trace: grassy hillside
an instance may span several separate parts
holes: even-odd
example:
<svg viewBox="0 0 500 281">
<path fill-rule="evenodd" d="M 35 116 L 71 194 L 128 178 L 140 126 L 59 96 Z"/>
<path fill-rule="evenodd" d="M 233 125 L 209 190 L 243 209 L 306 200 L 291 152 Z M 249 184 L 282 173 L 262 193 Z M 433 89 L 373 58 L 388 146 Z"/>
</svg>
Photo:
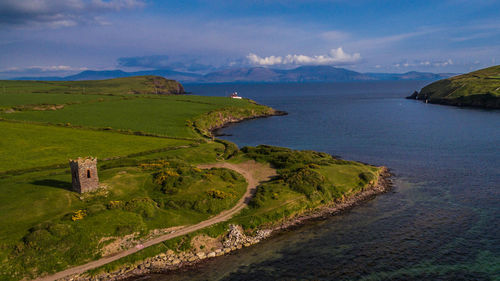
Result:
<svg viewBox="0 0 500 281">
<path fill-rule="evenodd" d="M 0 280 L 13 280 L 28 279 L 87 262 L 131 246 L 133 242 L 162 233 L 167 228 L 197 223 L 233 206 L 246 190 L 246 183 L 241 175 L 226 169 L 199 170 L 196 165 L 230 158 L 234 161 L 246 161 L 251 159 L 272 164 L 279 169 L 280 177 L 260 187 L 253 205 L 233 220 L 249 229 L 275 221 L 285 214 L 291 214 L 339 199 L 343 196 L 360 190 L 377 177 L 377 168 L 362 164 L 335 159 L 328 155 L 311 152 L 300 152 L 270 147 L 246 148 L 242 153 L 233 143 L 211 139 L 210 130 L 226 122 L 276 114 L 274 110 L 245 99 L 241 100 L 219 97 L 206 97 L 187 95 L 152 95 L 150 84 L 144 84 L 148 76 L 98 81 L 66 82 L 0 81 L 0 195 Z M 81 156 L 97 156 L 100 183 L 103 188 L 95 192 L 82 195 L 71 191 L 71 177 L 67 159 Z M 176 242 L 169 241 L 129 258 L 139 259 L 159 249 L 172 248 L 185 251 L 191 247 L 189 240 L 183 239 Z M 131 95 L 132 84 L 142 95 Z M 220 228 L 218 234 L 223 233 L 226 229 Z"/>
<path fill-rule="evenodd" d="M 246 156 L 260 162 L 268 162 L 278 169 L 278 176 L 272 180 L 259 186 L 256 194 L 249 207 L 233 219 L 233 223 L 240 224 L 246 229 L 254 229 L 266 224 L 273 224 L 287 218 L 322 205 L 334 202 L 340 202 L 348 196 L 361 191 L 378 180 L 380 169 L 376 167 L 335 158 L 328 154 L 311 151 L 298 151 L 285 148 L 261 145 L 256 147 L 246 147 L 242 149 Z"/>
<path fill-rule="evenodd" d="M 468 106 L 492 108 L 500 108 L 500 65 L 487 68 L 462 75 L 457 76 L 446 79 L 440 80 L 424 87 L 419 93 L 414 93 L 410 98 L 421 100 L 427 100 L 428 102 L 435 103 L 462 106 Z"/>
<path fill-rule="evenodd" d="M 79 94 L 100 94 L 104 95 L 121 94 L 183 94 L 184 90 L 182 86 L 179 82 L 173 80 L 169 80 L 159 76 L 137 76 L 131 77 L 102 80 L 72 81 L 28 81 L 0 80 L 0 93 L 24 93 Z"/>
<path fill-rule="evenodd" d="M 65 127 L 59 127 L 29 124 L 24 123 L 0 122 L 0 130 L 2 134 L 0 141 L 0 175 L 7 171 L 27 169 L 55 165 L 67 166 L 67 160 L 90 155 L 102 159 L 113 157 L 121 157 L 147 150 L 157 150 L 162 148 L 184 146 L 193 142 L 184 140 L 160 138 L 120 134 L 110 132 L 85 130 Z"/>
<path fill-rule="evenodd" d="M 39 97 L 29 103 L 43 103 L 39 105 L 33 104 L 29 106 L 18 104 L 0 113 L 0 118 L 52 124 L 66 125 L 97 129 L 115 130 L 125 132 L 157 135 L 170 137 L 195 139 L 201 137 L 194 129 L 194 121 L 200 124 L 206 124 L 200 121 L 200 117 L 207 119 L 201 115 L 211 113 L 217 115 L 218 112 L 227 112 L 231 108 L 229 115 L 233 114 L 243 118 L 268 114 L 273 114 L 273 109 L 245 100 L 233 99 L 222 97 L 178 96 L 154 96 L 150 95 L 127 97 L 94 99 L 80 99 L 85 95 L 78 94 L 72 99 L 62 96 L 54 97 L 52 101 L 54 105 L 50 107 L 42 106 L 47 100 Z M 18 99 L 14 98 L 19 94 L 6 94 L 8 97 L 7 102 L 0 102 L 0 104 L 14 104 L 26 100 L 26 95 L 20 95 Z M 202 131 L 207 131 L 204 126 Z"/>
</svg>

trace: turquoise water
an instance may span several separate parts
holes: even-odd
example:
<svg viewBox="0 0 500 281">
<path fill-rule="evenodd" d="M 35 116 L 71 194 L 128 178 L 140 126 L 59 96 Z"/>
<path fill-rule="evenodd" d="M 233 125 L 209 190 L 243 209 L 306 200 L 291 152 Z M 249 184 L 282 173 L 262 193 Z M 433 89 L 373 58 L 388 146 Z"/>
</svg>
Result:
<svg viewBox="0 0 500 281">
<path fill-rule="evenodd" d="M 427 104 L 402 98 L 427 83 L 423 82 L 367 82 L 359 83 L 187 85 L 187 90 L 201 95 L 224 95 L 233 91 L 280 110 L 286 110 L 290 115 L 249 121 L 229 126 L 219 132 L 230 135 L 221 137 L 236 143 L 240 146 L 266 144 L 323 151 L 345 158 L 389 167 L 395 175 L 395 185 L 392 191 L 340 215 L 314 222 L 280 234 L 264 242 L 230 255 L 208 261 L 198 266 L 163 275 L 143 276 L 144 280 L 398 280 L 500 280 L 500 111 L 461 108 Z"/>
</svg>

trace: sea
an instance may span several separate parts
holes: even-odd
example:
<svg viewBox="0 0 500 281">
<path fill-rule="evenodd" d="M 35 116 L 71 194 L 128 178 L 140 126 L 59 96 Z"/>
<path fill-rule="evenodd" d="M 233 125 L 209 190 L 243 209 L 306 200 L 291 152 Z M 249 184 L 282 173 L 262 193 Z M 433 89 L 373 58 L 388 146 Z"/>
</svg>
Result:
<svg viewBox="0 0 500 281">
<path fill-rule="evenodd" d="M 429 104 L 403 98 L 429 83 L 429 81 L 381 81 L 375 82 L 245 84 L 208 84 L 186 85 L 186 90 L 194 94 L 212 96 L 227 96 L 235 90 L 242 96 L 285 112 L 289 115 L 251 120 L 231 125 L 219 131 L 221 138 L 234 142 L 240 147 L 264 144 L 287 147 L 295 149 L 323 151 L 342 158 L 387 167 L 393 172 L 394 186 L 392 190 L 339 215 L 306 224 L 281 233 L 256 245 L 225 256 L 209 260 L 199 265 L 164 274 L 141 276 L 140 280 L 500 280 L 500 111 Z"/>
</svg>

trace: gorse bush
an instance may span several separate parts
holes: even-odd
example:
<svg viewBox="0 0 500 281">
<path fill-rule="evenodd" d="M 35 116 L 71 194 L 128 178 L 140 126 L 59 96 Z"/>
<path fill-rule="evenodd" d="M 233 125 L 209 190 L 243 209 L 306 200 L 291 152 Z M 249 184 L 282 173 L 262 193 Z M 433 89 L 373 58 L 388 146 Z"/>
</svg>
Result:
<svg viewBox="0 0 500 281">
<path fill-rule="evenodd" d="M 153 176 L 153 180 L 156 185 L 160 186 L 161 191 L 165 194 L 174 194 L 178 193 L 180 189 L 186 188 L 201 177 L 204 173 L 199 169 L 186 163 L 179 161 L 168 162 L 161 159 L 160 161 L 146 164 L 141 164 L 141 167 L 146 170 L 150 170 L 154 171 Z"/>
<path fill-rule="evenodd" d="M 315 151 L 299 151 L 286 148 L 264 145 L 260 145 L 256 147 L 244 147 L 240 150 L 245 153 L 249 157 L 255 159 L 256 161 L 267 162 L 271 163 L 276 169 L 290 169 L 303 167 L 303 166 L 312 164 L 319 165 L 338 164 L 346 161 L 335 158 L 329 154 Z"/>
<path fill-rule="evenodd" d="M 321 186 L 325 183 L 325 177 L 315 170 L 307 166 L 293 170 L 288 170 L 280 175 L 285 179 L 285 183 L 289 185 L 291 189 L 304 194 L 309 197 L 316 191 L 321 190 Z"/>
</svg>

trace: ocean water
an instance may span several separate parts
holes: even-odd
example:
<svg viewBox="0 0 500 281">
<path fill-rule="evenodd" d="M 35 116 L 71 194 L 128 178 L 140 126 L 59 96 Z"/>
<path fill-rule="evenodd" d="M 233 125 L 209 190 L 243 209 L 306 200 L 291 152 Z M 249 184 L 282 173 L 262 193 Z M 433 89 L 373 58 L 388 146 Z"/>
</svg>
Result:
<svg viewBox="0 0 500 281">
<path fill-rule="evenodd" d="M 403 98 L 427 83 L 421 81 L 405 82 L 324 83 L 294 84 L 242 84 L 186 85 L 187 90 L 196 94 L 222 96 L 236 90 L 242 95 L 290 114 L 286 116 L 258 119 L 232 125 L 219 131 L 230 136 L 221 137 L 234 142 L 240 146 L 265 144 L 322 151 L 348 159 L 389 167 L 395 175 L 393 190 L 342 214 L 324 220 L 312 222 L 230 255 L 210 260 L 200 265 L 171 273 L 142 276 L 142 280 L 500 280 L 500 111 L 462 108 L 428 104 Z"/>
</svg>

